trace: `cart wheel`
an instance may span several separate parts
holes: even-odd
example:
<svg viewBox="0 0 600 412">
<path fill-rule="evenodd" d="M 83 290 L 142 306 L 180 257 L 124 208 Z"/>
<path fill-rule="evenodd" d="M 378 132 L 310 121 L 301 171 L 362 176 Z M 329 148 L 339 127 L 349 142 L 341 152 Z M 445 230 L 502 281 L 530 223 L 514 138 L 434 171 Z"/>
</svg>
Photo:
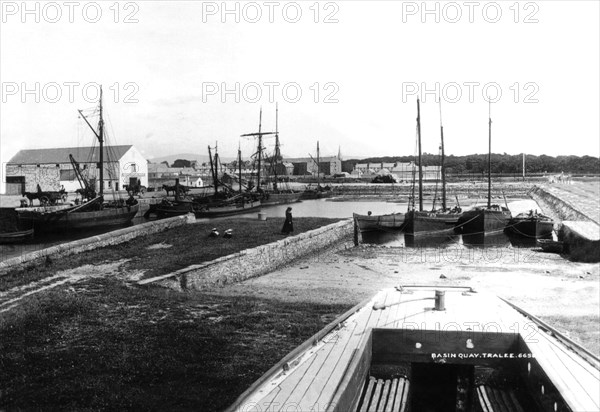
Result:
<svg viewBox="0 0 600 412">
<path fill-rule="evenodd" d="M 46 196 L 44 196 L 40 198 L 40 203 L 45 206 L 46 205 L 50 202 L 50 199 Z"/>
</svg>

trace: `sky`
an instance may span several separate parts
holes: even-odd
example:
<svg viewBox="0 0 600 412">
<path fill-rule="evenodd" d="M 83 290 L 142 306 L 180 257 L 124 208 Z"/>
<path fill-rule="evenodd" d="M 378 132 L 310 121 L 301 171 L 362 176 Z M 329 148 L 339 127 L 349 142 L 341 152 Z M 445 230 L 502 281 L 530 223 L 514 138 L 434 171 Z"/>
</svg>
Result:
<svg viewBox="0 0 600 412">
<path fill-rule="evenodd" d="M 239 146 L 244 157 L 250 156 L 256 143 L 239 135 L 259 131 L 259 113 L 262 106 L 262 131 L 274 131 L 276 101 L 279 109 L 278 123 L 283 155 L 290 157 L 314 157 L 319 140 L 321 157 L 341 153 L 344 159 L 415 154 L 417 96 L 420 100 L 423 152 L 438 153 L 442 120 L 446 154 L 486 153 L 488 149 L 488 115 L 492 118 L 492 151 L 497 153 L 600 156 L 599 1 L 476 2 L 327 1 L 269 2 L 204 2 L 193 1 L 73 2 L 0 1 L 0 82 L 3 90 L 0 105 L 0 159 L 3 165 L 20 149 L 93 145 L 93 137 L 76 111 L 95 107 L 98 84 L 102 84 L 110 144 L 133 144 L 147 158 L 184 153 L 207 154 L 207 146 L 218 144 L 220 156 L 235 157 Z M 275 143 L 271 137 L 264 138 L 268 149 Z"/>
</svg>

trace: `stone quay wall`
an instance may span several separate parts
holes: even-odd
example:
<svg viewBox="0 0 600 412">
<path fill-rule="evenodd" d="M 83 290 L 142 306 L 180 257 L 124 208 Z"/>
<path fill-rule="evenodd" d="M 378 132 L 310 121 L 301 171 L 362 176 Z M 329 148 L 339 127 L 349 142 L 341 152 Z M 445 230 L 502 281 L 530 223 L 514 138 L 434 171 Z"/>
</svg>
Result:
<svg viewBox="0 0 600 412">
<path fill-rule="evenodd" d="M 154 283 L 181 291 L 192 290 L 200 290 L 215 286 L 220 286 L 267 274 L 297 259 L 312 253 L 320 251 L 333 245 L 352 241 L 353 231 L 353 221 L 349 219 L 326 226 L 294 236 L 283 239 L 276 242 L 245 250 L 207 262 L 189 267 L 170 274 L 140 281 L 139 285 Z"/>
<path fill-rule="evenodd" d="M 186 215 L 144 223 L 142 224 L 120 229 L 99 235 L 54 246 L 13 258 L 0 262 L 0 276 L 5 275 L 16 269 L 29 264 L 36 264 L 42 262 L 48 257 L 53 257 L 67 256 L 102 247 L 124 243 L 132 239 L 142 236 L 163 231 L 171 228 L 188 224 L 195 221 L 194 215 Z"/>
</svg>

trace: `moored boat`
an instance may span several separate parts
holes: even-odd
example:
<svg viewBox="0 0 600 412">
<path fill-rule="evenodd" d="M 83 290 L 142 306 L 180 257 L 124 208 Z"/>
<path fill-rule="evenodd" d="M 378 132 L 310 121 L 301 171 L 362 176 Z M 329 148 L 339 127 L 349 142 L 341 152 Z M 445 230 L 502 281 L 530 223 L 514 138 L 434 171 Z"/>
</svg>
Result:
<svg viewBox="0 0 600 412">
<path fill-rule="evenodd" d="M 139 210 L 139 204 L 132 196 L 126 200 L 105 201 L 104 194 L 104 166 L 105 150 L 104 146 L 105 138 L 102 96 L 102 88 L 100 88 L 99 107 L 99 117 L 97 131 L 89 122 L 83 111 L 79 110 L 79 114 L 92 131 L 99 142 L 99 149 L 97 153 L 90 153 L 97 156 L 99 190 L 97 193 L 86 178 L 81 175 L 78 165 L 70 154 L 69 159 L 73 165 L 75 174 L 82 185 L 82 193 L 88 194 L 89 198 L 81 204 L 33 207 L 25 207 L 14 209 L 17 213 L 20 228 L 33 228 L 37 231 L 58 231 L 76 229 L 85 229 L 101 227 L 121 226 L 130 223 Z"/>
<path fill-rule="evenodd" d="M 341 316 L 285 357 L 258 380 L 231 405 L 228 411 L 284 411 L 288 410 L 351 411 L 538 411 L 595 411 L 600 409 L 600 359 L 550 326 L 507 301 L 466 287 L 407 286 L 384 290 Z"/>
<path fill-rule="evenodd" d="M 364 215 L 353 213 L 353 217 L 361 232 L 376 231 L 393 231 L 402 229 L 405 221 L 405 217 L 404 213 L 395 213 L 380 215 Z"/>
<path fill-rule="evenodd" d="M 261 206 L 260 200 L 254 200 L 251 198 L 242 197 L 231 199 L 221 203 L 212 203 L 201 205 L 194 210 L 195 216 L 199 218 L 208 218 L 226 216 L 247 213 L 254 211 L 259 210 Z"/>
<path fill-rule="evenodd" d="M 435 199 L 434 202 L 434 209 L 430 211 L 423 210 L 423 193 L 421 148 L 420 105 L 419 99 L 417 99 L 417 122 L 418 144 L 418 172 L 419 194 L 419 211 L 413 205 L 413 209 L 408 211 L 405 218 L 406 222 L 404 230 L 408 235 L 429 236 L 433 236 L 453 232 L 462 212 L 461 207 L 448 208 L 446 201 L 446 185 L 444 161 L 445 157 L 444 148 L 444 144 L 443 127 L 441 123 L 441 105 L 440 109 L 441 153 L 442 205 L 440 209 L 435 209 Z"/>
<path fill-rule="evenodd" d="M 485 207 L 475 207 L 467 211 L 463 212 L 457 222 L 456 229 L 464 234 L 470 235 L 475 234 L 481 234 L 500 233 L 504 231 L 511 218 L 511 214 L 508 208 L 497 205 L 493 205 Z"/>
<path fill-rule="evenodd" d="M 529 238 L 542 239 L 551 238 L 554 225 L 554 221 L 549 217 L 532 210 L 532 211 L 521 213 L 511 219 L 507 227 L 507 230 L 517 235 Z"/>
<path fill-rule="evenodd" d="M 457 222 L 456 230 L 465 234 L 481 234 L 496 233 L 505 229 L 509 222 L 512 216 L 509 208 L 491 204 L 491 132 L 492 122 L 490 113 L 488 127 L 489 129 L 488 164 L 488 183 L 487 206 L 479 207 L 475 207 L 470 210 L 464 212 Z M 490 111 L 491 113 L 491 102 L 490 104 Z"/>
</svg>

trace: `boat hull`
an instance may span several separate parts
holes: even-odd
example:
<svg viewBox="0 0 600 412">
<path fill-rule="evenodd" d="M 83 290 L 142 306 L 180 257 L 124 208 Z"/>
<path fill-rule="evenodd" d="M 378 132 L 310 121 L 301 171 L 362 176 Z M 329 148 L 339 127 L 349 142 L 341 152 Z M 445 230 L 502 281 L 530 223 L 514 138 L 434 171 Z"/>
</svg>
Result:
<svg viewBox="0 0 600 412">
<path fill-rule="evenodd" d="M 538 410 L 529 405 L 554 405 L 543 410 L 600 410 L 600 359 L 547 324 L 503 299 L 465 287 L 423 286 L 407 286 L 385 290 L 348 311 L 282 359 L 241 395 L 226 411 L 246 411 L 260 405 L 264 410 L 285 411 L 287 405 L 294 405 L 295 410 L 323 410 L 345 412 L 363 410 L 421 411 L 428 410 L 491 410 L 486 390 L 492 399 L 503 399 L 504 410 Z M 535 339 L 531 339 L 529 331 L 534 325 Z M 471 325 L 484 325 L 474 331 Z M 495 325 L 492 332 L 486 325 Z"/>
<path fill-rule="evenodd" d="M 406 224 L 405 231 L 407 234 L 420 235 L 424 236 L 448 233 L 452 233 L 461 215 L 460 213 L 423 212 L 415 211 L 411 211 L 406 214 Z"/>
<path fill-rule="evenodd" d="M 295 193 L 269 193 L 261 199 L 261 205 L 265 206 L 272 205 L 286 204 L 293 203 L 301 201 L 302 193 L 299 192 Z"/>
<path fill-rule="evenodd" d="M 190 202 L 186 202 L 184 203 L 179 203 L 165 204 L 161 203 L 155 204 L 150 205 L 149 209 L 144 213 L 144 218 L 149 219 L 153 214 L 158 219 L 180 216 L 195 212 L 194 211 L 193 204 Z"/>
<path fill-rule="evenodd" d="M 461 231 L 464 234 L 496 233 L 501 232 L 506 228 L 511 218 L 510 211 L 506 210 L 483 209 L 483 208 L 464 212 L 457 222 L 457 230 Z"/>
<path fill-rule="evenodd" d="M 507 228 L 507 231 L 523 237 L 541 239 L 551 238 L 554 224 L 552 221 L 533 219 L 511 219 Z"/>
<path fill-rule="evenodd" d="M 139 204 L 120 207 L 108 207 L 101 210 L 83 211 L 76 211 L 70 212 L 70 209 L 65 209 L 47 212 L 31 211 L 26 211 L 18 212 L 18 218 L 21 226 L 35 229 L 37 231 L 55 231 L 97 228 L 101 227 L 122 226 L 130 223 L 137 213 L 139 209 Z"/>
<path fill-rule="evenodd" d="M 198 218 L 210 218 L 226 216 L 240 214 L 248 213 L 256 210 L 260 210 L 261 205 L 261 201 L 252 201 L 254 202 L 249 202 L 230 204 L 225 205 L 221 206 L 207 206 L 199 210 L 195 210 L 195 216 Z"/>
<path fill-rule="evenodd" d="M 394 214 L 378 215 L 367 215 L 353 214 L 355 220 L 361 232 L 378 231 L 401 230 L 403 227 L 405 220 L 405 214 L 401 213 L 392 213 Z"/>
</svg>

